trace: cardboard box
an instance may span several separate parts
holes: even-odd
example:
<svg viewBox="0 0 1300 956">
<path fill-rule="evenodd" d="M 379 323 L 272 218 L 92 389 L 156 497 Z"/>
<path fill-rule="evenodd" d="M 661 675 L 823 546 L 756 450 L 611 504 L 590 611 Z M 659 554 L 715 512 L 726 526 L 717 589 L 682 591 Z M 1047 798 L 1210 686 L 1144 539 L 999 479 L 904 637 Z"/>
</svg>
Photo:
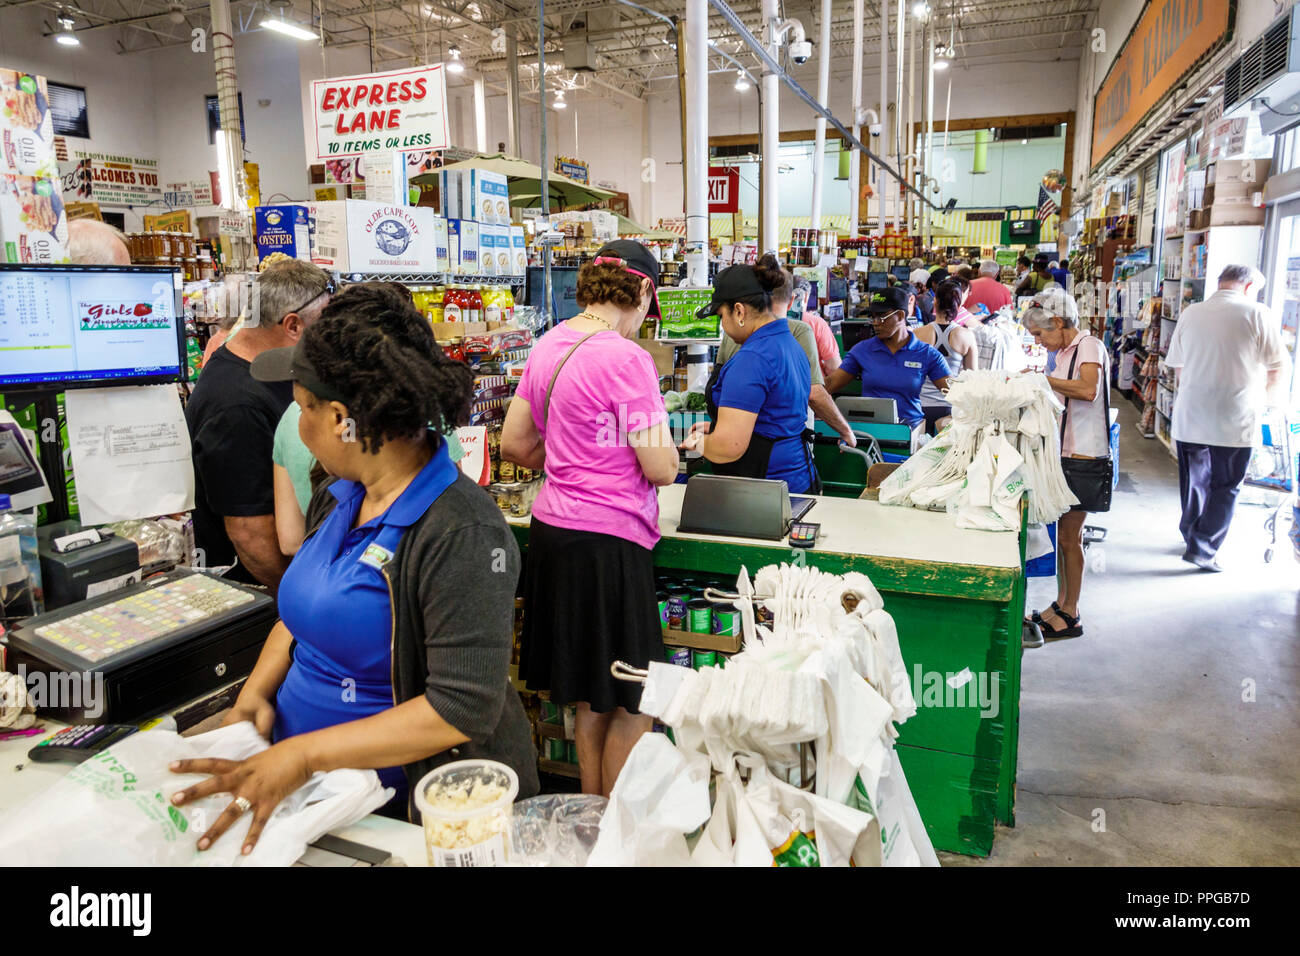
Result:
<svg viewBox="0 0 1300 956">
<path fill-rule="evenodd" d="M 479 223 L 479 257 L 478 274 L 488 276 L 496 276 L 496 240 L 495 225 L 491 224 Z"/>
<path fill-rule="evenodd" d="M 448 219 L 448 229 L 450 272 L 462 275 L 480 275 L 480 228 L 477 222 L 467 219 Z"/>
<path fill-rule="evenodd" d="M 501 224 L 496 227 L 496 254 L 497 258 L 496 275 L 507 276 L 514 274 L 513 258 L 511 248 L 511 226 L 507 224 Z"/>
<path fill-rule="evenodd" d="M 1255 189 L 1261 190 L 1269 175 L 1271 164 L 1271 159 L 1240 159 L 1236 160 L 1221 160 L 1211 165 L 1207 172 L 1207 184 L 1243 183 L 1253 185 Z"/>
<path fill-rule="evenodd" d="M 259 264 L 277 251 L 290 257 L 309 261 L 311 257 L 308 207 L 304 205 L 273 205 L 255 207 L 255 239 Z"/>
<path fill-rule="evenodd" d="M 442 197 L 442 214 L 446 219 L 473 219 L 473 185 L 471 171 L 443 170 L 441 175 Z"/>
<path fill-rule="evenodd" d="M 334 201 L 310 205 L 312 261 L 324 268 L 367 274 L 402 274 L 428 271 L 436 257 L 434 215 L 429 208 L 386 204 L 360 200 Z"/>
<path fill-rule="evenodd" d="M 68 223 L 58 180 L 0 174 L 0 263 L 35 264 L 55 264 L 68 262 Z"/>
<path fill-rule="evenodd" d="M 510 221 L 510 208 L 506 175 L 475 169 L 472 173 L 473 204 L 471 217 L 484 224 L 496 224 L 508 225 Z"/>
<path fill-rule="evenodd" d="M 0 69 L 0 173 L 54 180 L 59 178 L 46 78 L 32 74 Z"/>
<path fill-rule="evenodd" d="M 1243 203 L 1219 203 L 1209 209 L 1203 211 L 1206 218 L 1200 228 L 1208 228 L 1229 225 L 1264 225 L 1266 212 L 1265 208 Z"/>
<path fill-rule="evenodd" d="M 524 226 L 511 225 L 509 228 L 512 275 L 522 276 L 526 274 L 528 258 Z"/>
<path fill-rule="evenodd" d="M 441 216 L 435 216 L 433 221 L 434 231 L 434 271 L 444 273 L 450 270 L 448 238 L 448 222 L 446 218 Z"/>
</svg>

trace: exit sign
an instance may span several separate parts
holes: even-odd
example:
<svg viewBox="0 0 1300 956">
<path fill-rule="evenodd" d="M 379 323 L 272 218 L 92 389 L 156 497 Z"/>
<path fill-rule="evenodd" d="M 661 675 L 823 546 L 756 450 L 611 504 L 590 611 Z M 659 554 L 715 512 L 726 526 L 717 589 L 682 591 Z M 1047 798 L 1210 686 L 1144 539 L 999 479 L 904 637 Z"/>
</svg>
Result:
<svg viewBox="0 0 1300 956">
<path fill-rule="evenodd" d="M 738 195 L 739 177 L 738 170 L 733 167 L 710 167 L 708 173 L 708 213 L 734 213 L 738 211 Z"/>
</svg>

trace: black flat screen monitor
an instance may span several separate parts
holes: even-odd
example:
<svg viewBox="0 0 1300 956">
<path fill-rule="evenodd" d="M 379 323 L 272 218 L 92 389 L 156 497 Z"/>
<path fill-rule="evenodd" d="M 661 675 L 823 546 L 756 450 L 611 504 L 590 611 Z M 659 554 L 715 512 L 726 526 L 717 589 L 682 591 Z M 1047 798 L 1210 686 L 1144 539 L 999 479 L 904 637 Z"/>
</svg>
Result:
<svg viewBox="0 0 1300 956">
<path fill-rule="evenodd" d="M 867 274 L 867 287 L 868 291 L 883 289 L 888 287 L 888 277 L 887 273 L 879 272 L 871 272 Z"/>
<path fill-rule="evenodd" d="M 874 325 L 862 319 L 845 319 L 841 324 L 841 332 L 844 351 L 848 352 L 859 342 L 875 337 Z"/>
<path fill-rule="evenodd" d="M 848 288 L 847 279 L 833 275 L 829 275 L 827 283 L 827 291 L 826 298 L 827 302 L 843 301 L 848 299 Z"/>
<path fill-rule="evenodd" d="M 908 281 L 911 271 L 908 266 L 904 265 L 893 266 L 891 270 L 892 274 L 900 281 L 904 282 Z"/>
<path fill-rule="evenodd" d="M 0 264 L 0 390 L 130 385 L 184 381 L 186 376 L 182 273 L 168 267 L 51 265 L 47 266 Z"/>
<path fill-rule="evenodd" d="M 570 318 L 581 312 L 581 307 L 577 304 L 576 293 L 578 267 L 551 267 L 552 291 L 550 313 L 552 320 L 558 322 Z M 530 266 L 527 270 L 527 286 L 528 304 L 541 310 L 545 299 L 544 290 L 544 271 L 542 267 Z"/>
</svg>

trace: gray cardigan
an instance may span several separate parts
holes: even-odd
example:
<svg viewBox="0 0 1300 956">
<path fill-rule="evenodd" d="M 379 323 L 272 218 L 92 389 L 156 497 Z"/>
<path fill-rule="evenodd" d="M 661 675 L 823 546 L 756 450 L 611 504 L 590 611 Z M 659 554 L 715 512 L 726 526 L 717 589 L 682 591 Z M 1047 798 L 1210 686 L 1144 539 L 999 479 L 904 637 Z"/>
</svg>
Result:
<svg viewBox="0 0 1300 956">
<path fill-rule="evenodd" d="M 492 498 L 462 473 L 404 535 L 391 562 L 381 571 L 388 582 L 393 609 L 392 674 L 394 705 L 423 695 L 441 717 L 467 737 L 469 742 L 404 767 L 410 793 L 406 817 L 413 822 L 419 819 L 414 802 L 415 786 L 432 768 L 457 760 L 480 758 L 496 760 L 513 768 L 519 777 L 519 800 L 538 793 L 537 755 L 527 717 L 508 677 L 513 637 L 513 606 L 520 565 L 519 551 L 513 535 Z M 325 483 L 314 492 L 307 514 L 308 535 L 314 532 L 338 503 Z"/>
</svg>

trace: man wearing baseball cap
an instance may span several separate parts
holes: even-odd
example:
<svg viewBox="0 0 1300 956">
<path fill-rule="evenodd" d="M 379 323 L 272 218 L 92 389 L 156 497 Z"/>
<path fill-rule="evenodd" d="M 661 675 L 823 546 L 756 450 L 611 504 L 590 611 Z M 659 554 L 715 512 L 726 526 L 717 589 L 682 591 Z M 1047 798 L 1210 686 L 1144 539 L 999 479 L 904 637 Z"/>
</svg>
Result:
<svg viewBox="0 0 1300 956">
<path fill-rule="evenodd" d="M 920 341 L 907 325 L 908 294 L 898 287 L 873 292 L 860 310 L 874 326 L 875 337 L 862 340 L 849 351 L 840 368 L 828 376 L 827 387 L 833 394 L 841 390 L 855 378 L 862 379 L 862 396 L 895 400 L 899 421 L 914 427 L 925 421 L 920 402 L 921 385 L 928 379 L 941 390 L 947 390 L 951 372 L 942 355 L 932 346 Z"/>
</svg>

